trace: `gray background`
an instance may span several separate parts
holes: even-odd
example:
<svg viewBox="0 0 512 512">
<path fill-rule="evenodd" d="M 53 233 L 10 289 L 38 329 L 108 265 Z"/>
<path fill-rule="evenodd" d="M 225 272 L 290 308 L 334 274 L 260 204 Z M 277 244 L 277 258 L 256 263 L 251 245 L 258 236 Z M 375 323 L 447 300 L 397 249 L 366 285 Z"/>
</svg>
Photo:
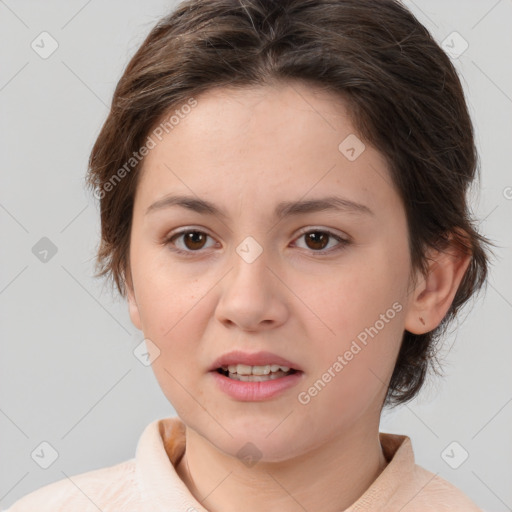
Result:
<svg viewBox="0 0 512 512">
<path fill-rule="evenodd" d="M 99 237 L 99 217 L 96 202 L 82 187 L 89 152 L 106 115 L 113 90 L 126 64 L 155 22 L 177 3 L 163 0 L 57 1 L 0 0 L 0 35 L 2 46 L 0 69 L 0 137 L 2 148 L 0 193 L 1 253 L 0 278 L 1 335 L 0 382 L 0 506 L 6 508 L 24 494 L 57 480 L 133 458 L 139 436 L 148 422 L 175 414 L 152 374 L 132 353 L 144 336 L 131 325 L 126 305 L 93 277 L 93 261 Z M 512 391 L 510 318 L 512 313 L 511 260 L 512 176 L 510 170 L 512 138 L 512 4 L 510 0 L 450 1 L 415 0 L 406 3 L 440 43 L 456 30 L 470 46 L 454 61 L 462 76 L 475 126 L 482 167 L 481 191 L 474 192 L 474 207 L 482 232 L 500 244 L 486 293 L 482 293 L 445 343 L 445 379 L 433 379 L 417 400 L 383 416 L 381 430 L 411 436 L 418 463 L 454 483 L 486 511 L 512 510 Z M 49 32 L 60 46 L 45 60 L 30 47 L 43 30 Z M 58 453 L 58 459 L 45 470 L 30 456 L 46 440 Z M 33 252 L 41 238 L 48 237 L 58 250 L 43 263 Z M 451 468 L 463 459 L 465 449 L 470 457 L 456 469 Z M 454 40 L 455 49 L 462 48 L 460 40 Z"/>
</svg>

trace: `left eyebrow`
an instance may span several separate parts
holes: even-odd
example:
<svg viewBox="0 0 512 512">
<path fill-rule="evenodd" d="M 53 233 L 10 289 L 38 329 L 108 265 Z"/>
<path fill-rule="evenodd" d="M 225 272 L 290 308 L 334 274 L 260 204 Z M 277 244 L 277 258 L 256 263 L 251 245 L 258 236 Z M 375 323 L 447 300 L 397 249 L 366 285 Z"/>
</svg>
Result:
<svg viewBox="0 0 512 512">
<path fill-rule="evenodd" d="M 337 211 L 360 214 L 370 215 L 375 216 L 374 212 L 366 205 L 343 198 L 335 196 L 330 196 L 322 198 L 300 201 L 281 202 L 277 205 L 275 211 L 275 217 L 279 219 L 287 216 L 318 212 L 323 211 Z"/>
<path fill-rule="evenodd" d="M 329 197 L 300 201 L 284 201 L 279 203 L 275 208 L 274 215 L 277 219 L 281 219 L 285 217 L 323 211 L 339 211 L 343 212 L 361 214 L 374 216 L 375 214 L 368 206 L 343 198 L 335 196 L 327 196 Z M 229 217 L 225 210 L 206 200 L 184 195 L 169 195 L 153 203 L 147 208 L 146 213 L 174 206 L 178 206 L 202 214 L 216 216 L 225 219 Z"/>
</svg>

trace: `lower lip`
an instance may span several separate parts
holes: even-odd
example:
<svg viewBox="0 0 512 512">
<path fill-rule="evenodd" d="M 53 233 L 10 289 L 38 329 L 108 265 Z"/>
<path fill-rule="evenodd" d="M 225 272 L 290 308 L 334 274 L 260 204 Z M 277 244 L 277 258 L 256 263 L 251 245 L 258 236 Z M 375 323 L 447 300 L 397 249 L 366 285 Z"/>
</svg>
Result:
<svg viewBox="0 0 512 512">
<path fill-rule="evenodd" d="M 228 395 L 235 399 L 243 401 L 260 401 L 272 398 L 298 384 L 303 376 L 303 372 L 299 371 L 286 376 L 271 380 L 255 382 L 251 382 L 235 380 L 225 376 L 216 371 L 212 371 L 213 377 L 220 389 Z"/>
</svg>

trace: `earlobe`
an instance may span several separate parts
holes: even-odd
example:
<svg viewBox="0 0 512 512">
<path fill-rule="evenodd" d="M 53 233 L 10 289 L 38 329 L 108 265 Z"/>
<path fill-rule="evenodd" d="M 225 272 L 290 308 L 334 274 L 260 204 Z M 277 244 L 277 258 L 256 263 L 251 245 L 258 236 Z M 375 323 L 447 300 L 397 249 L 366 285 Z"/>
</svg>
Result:
<svg viewBox="0 0 512 512">
<path fill-rule="evenodd" d="M 142 331 L 140 316 L 138 305 L 136 301 L 133 286 L 131 282 L 131 277 L 128 277 L 125 281 L 125 287 L 128 304 L 130 318 L 133 324 L 137 329 Z"/>
<path fill-rule="evenodd" d="M 466 271 L 471 261 L 471 256 L 459 245 L 451 244 L 445 251 L 431 251 L 429 255 L 429 267 L 427 275 L 420 280 L 416 288 L 412 293 L 405 321 L 405 329 L 414 334 L 422 334 L 434 330 L 442 321 L 449 309 Z"/>
</svg>

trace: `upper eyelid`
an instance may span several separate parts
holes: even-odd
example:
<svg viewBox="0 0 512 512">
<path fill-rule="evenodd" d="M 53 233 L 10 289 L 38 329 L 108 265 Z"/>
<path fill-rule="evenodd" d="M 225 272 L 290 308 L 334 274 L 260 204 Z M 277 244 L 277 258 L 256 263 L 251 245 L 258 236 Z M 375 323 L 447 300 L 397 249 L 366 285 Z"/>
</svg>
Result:
<svg viewBox="0 0 512 512">
<path fill-rule="evenodd" d="M 310 226 L 303 228 L 301 228 L 298 234 L 298 236 L 302 235 L 309 232 L 315 231 L 326 232 L 334 236 L 337 236 L 345 240 L 349 240 L 350 238 L 348 234 L 342 234 L 338 232 L 333 228 L 324 227 L 320 226 L 316 226 L 312 225 L 314 226 Z"/>
</svg>

